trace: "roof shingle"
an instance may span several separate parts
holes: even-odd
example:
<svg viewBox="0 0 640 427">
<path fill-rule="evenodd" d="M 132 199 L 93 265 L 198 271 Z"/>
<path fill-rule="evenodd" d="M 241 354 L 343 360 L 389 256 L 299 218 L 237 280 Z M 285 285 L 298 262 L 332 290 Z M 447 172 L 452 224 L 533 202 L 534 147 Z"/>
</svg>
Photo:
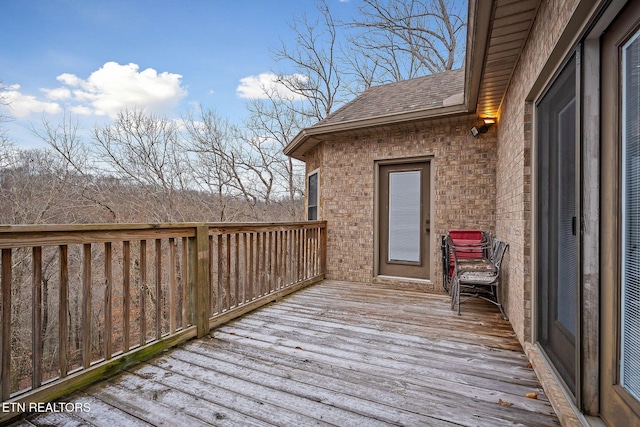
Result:
<svg viewBox="0 0 640 427">
<path fill-rule="evenodd" d="M 363 120 L 383 116 L 399 114 L 447 106 L 450 99 L 453 104 L 463 103 L 464 77 L 464 69 L 457 69 L 413 79 L 372 87 L 322 120 L 312 127 L 329 125 L 357 120 Z"/>
</svg>

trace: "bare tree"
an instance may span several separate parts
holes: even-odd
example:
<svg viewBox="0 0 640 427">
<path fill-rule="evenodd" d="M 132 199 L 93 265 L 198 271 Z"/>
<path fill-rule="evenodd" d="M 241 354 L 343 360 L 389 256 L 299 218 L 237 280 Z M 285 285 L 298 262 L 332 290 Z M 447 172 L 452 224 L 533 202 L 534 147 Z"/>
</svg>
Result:
<svg viewBox="0 0 640 427">
<path fill-rule="evenodd" d="M 296 18 L 289 26 L 295 35 L 295 47 L 289 47 L 283 42 L 280 49 L 274 51 L 276 60 L 286 62 L 296 70 L 294 74 L 280 74 L 279 81 L 294 93 L 304 98 L 307 102 L 300 104 L 291 104 L 298 114 L 320 120 L 328 115 L 336 105 L 345 100 L 341 98 L 342 78 L 338 56 L 341 50 L 338 41 L 338 26 L 333 17 L 326 2 L 321 0 L 317 5 L 321 17 L 310 21 L 306 15 Z"/>
<path fill-rule="evenodd" d="M 290 219 L 296 217 L 294 200 L 299 199 L 300 189 L 294 177 L 294 163 L 282 154 L 283 144 L 297 132 L 298 128 L 286 118 L 297 117 L 293 111 L 279 106 L 279 101 L 275 101 L 271 108 L 257 100 L 251 104 L 251 117 L 244 130 L 232 125 L 213 111 L 201 109 L 198 117 L 190 112 L 184 119 L 185 137 L 183 141 L 183 149 L 190 154 L 189 161 L 191 173 L 200 190 L 211 195 L 217 202 L 219 221 L 282 219 L 282 211 L 273 207 L 285 206 L 288 210 L 286 216 Z"/>
<path fill-rule="evenodd" d="M 144 198 L 130 201 L 138 204 L 143 217 L 148 217 L 157 222 L 171 222 L 184 220 L 180 210 L 179 195 L 180 191 L 188 189 L 184 172 L 185 157 L 179 148 L 179 136 L 178 127 L 175 122 L 134 110 L 123 110 L 111 125 L 93 129 L 93 147 L 104 173 L 113 175 L 127 182 L 136 184 L 138 189 L 143 191 Z"/>
<path fill-rule="evenodd" d="M 78 193 L 80 178 L 67 168 L 66 164 L 52 151 L 43 149 L 19 150 L 14 154 L 14 163 L 9 167 L 0 169 L 0 199 L 4 201 L 0 205 L 0 223 L 9 224 L 77 223 L 86 221 L 91 212 Z"/>
<path fill-rule="evenodd" d="M 284 207 L 289 219 L 296 219 L 301 217 L 300 201 L 304 194 L 304 165 L 298 161 L 283 154 L 283 150 L 292 140 L 299 131 L 310 124 L 308 119 L 304 116 L 297 114 L 293 105 L 296 101 L 279 97 L 277 91 L 271 88 L 263 88 L 266 96 L 262 99 L 253 99 L 247 105 L 250 115 L 245 125 L 246 132 L 245 140 L 255 151 L 261 153 L 259 166 L 270 170 L 275 180 L 275 195 L 272 200 Z"/>
<path fill-rule="evenodd" d="M 78 176 L 76 183 L 78 192 L 87 203 L 95 205 L 103 209 L 108 213 L 107 217 L 100 216 L 103 221 L 117 222 L 119 218 L 112 202 L 107 198 L 100 180 L 96 173 L 95 167 L 92 163 L 91 153 L 86 145 L 79 135 L 79 123 L 65 113 L 62 120 L 58 125 L 53 124 L 43 116 L 41 129 L 31 128 L 31 132 L 45 143 L 58 154 L 69 170 Z"/>
<path fill-rule="evenodd" d="M 243 195 L 243 187 L 237 183 L 238 179 L 234 164 L 234 159 L 231 154 L 234 148 L 233 135 L 235 131 L 230 123 L 212 110 L 201 109 L 198 117 L 191 110 L 183 119 L 183 124 L 187 134 L 182 143 L 182 149 L 190 154 L 189 161 L 189 170 L 198 189 L 213 198 L 215 207 L 212 212 L 214 220 L 221 221 L 237 220 L 239 214 L 234 208 L 233 198 L 239 194 L 232 189 L 238 189 Z M 247 196 L 245 191 L 244 196 L 251 206 L 255 206 L 255 200 Z"/>
<path fill-rule="evenodd" d="M 336 21 L 326 0 L 318 0 L 317 5 L 321 18 L 313 21 L 308 20 L 305 15 L 294 20 L 290 27 L 295 36 L 295 46 L 283 46 L 275 52 L 275 58 L 294 70 L 294 74 L 282 75 L 281 82 L 297 94 L 307 98 L 315 119 L 321 120 L 347 99 L 374 85 L 404 80 L 452 69 L 461 65 L 465 51 L 466 3 L 453 0 L 362 0 L 359 17 L 348 23 Z M 347 42 L 340 44 L 342 37 Z"/>
<path fill-rule="evenodd" d="M 7 167 L 13 162 L 15 153 L 15 147 L 9 138 L 7 129 L 5 127 L 5 123 L 11 119 L 7 116 L 0 113 L 0 168 Z M 10 102 L 6 94 L 6 87 L 0 81 L 0 106 L 8 106 Z"/>
<path fill-rule="evenodd" d="M 349 26 L 356 31 L 349 38 L 351 47 L 347 56 L 353 58 L 350 63 L 355 74 L 364 81 L 364 86 L 374 83 L 383 83 L 408 79 L 452 69 L 460 65 L 465 51 L 465 39 L 466 15 L 465 2 L 450 0 L 362 0 L 364 4 L 360 9 L 361 18 L 354 20 Z"/>
</svg>

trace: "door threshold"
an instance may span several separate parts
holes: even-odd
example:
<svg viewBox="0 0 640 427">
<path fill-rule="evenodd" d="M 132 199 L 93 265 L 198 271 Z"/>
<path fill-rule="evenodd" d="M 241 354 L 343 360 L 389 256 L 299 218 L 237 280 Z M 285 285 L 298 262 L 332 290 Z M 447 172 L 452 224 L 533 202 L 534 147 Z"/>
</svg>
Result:
<svg viewBox="0 0 640 427">
<path fill-rule="evenodd" d="M 399 276 L 378 275 L 372 278 L 372 283 L 384 285 L 388 285 L 408 289 L 413 289 L 431 291 L 429 292 L 440 290 L 441 287 L 437 286 L 434 282 L 429 279 L 411 278 Z"/>
</svg>

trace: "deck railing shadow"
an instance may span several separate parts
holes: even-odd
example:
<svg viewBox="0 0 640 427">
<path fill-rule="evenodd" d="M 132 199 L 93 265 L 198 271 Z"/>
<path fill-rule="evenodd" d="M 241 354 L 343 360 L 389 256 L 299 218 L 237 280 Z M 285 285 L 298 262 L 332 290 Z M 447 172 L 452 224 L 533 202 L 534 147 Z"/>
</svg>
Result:
<svg viewBox="0 0 640 427">
<path fill-rule="evenodd" d="M 227 224 L 188 223 L 168 224 L 0 226 L 0 405 L 0 423 L 28 410 L 31 403 L 50 401 L 119 371 L 189 339 L 206 335 L 212 328 L 324 278 L 326 266 L 326 222 L 310 222 Z"/>
</svg>

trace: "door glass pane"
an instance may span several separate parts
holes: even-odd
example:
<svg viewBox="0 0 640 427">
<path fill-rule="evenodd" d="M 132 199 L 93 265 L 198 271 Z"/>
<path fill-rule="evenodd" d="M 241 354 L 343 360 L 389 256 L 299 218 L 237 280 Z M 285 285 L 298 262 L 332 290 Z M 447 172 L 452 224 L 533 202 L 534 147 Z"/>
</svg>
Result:
<svg viewBox="0 0 640 427">
<path fill-rule="evenodd" d="M 622 109 L 621 116 L 622 138 L 622 207 L 622 301 L 621 380 L 622 386 L 640 400 L 640 128 L 640 33 L 638 33 L 623 47 L 622 72 Z"/>
<path fill-rule="evenodd" d="M 557 288 L 557 312 L 556 317 L 573 337 L 576 333 L 577 297 L 577 267 L 576 258 L 577 244 L 575 236 L 576 229 L 575 174 L 576 103 L 574 98 L 558 113 L 558 152 L 557 163 L 558 178 L 557 207 L 558 238 L 557 263 L 558 267 Z"/>
<path fill-rule="evenodd" d="M 407 171 L 405 172 L 390 172 L 389 177 L 389 216 L 388 261 L 413 262 L 420 262 L 420 228 L 421 198 L 420 193 L 421 171 Z"/>
</svg>

